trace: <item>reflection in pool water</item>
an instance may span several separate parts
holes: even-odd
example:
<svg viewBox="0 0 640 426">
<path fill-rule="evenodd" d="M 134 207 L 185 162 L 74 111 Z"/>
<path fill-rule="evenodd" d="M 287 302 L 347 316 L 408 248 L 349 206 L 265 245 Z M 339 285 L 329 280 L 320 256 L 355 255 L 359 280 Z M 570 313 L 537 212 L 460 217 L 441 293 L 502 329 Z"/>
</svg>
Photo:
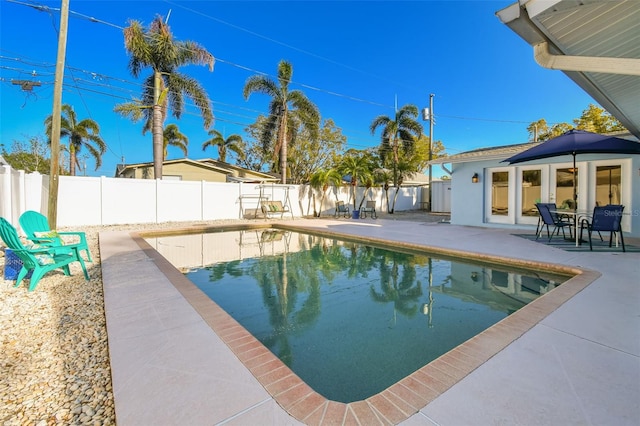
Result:
<svg viewBox="0 0 640 426">
<path fill-rule="evenodd" d="M 344 402 L 362 400 L 379 392 L 499 321 L 566 279 L 558 276 L 538 276 L 535 272 L 510 271 L 500 267 L 433 258 L 428 255 L 395 251 L 337 239 L 275 230 L 239 231 L 200 235 L 202 247 L 224 247 L 226 252 L 248 250 L 251 243 L 262 256 L 246 257 L 189 268 L 186 276 L 239 322 L 315 390 L 329 399 Z M 154 239 L 159 251 L 167 257 L 180 257 L 170 251 L 188 250 L 190 244 L 179 243 L 175 236 Z M 231 237 L 242 247 L 232 248 L 227 243 Z"/>
</svg>

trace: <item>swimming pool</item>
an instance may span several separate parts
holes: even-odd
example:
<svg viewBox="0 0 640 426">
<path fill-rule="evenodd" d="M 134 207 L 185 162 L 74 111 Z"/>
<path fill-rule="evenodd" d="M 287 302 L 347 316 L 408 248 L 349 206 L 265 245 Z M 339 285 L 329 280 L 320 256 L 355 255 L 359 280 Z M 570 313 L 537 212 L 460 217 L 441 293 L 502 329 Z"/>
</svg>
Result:
<svg viewBox="0 0 640 426">
<path fill-rule="evenodd" d="M 557 275 L 533 276 L 517 269 L 444 259 L 412 252 L 392 251 L 369 244 L 361 246 L 355 242 L 278 230 L 259 229 L 227 232 L 191 237 L 200 240 L 199 247 L 174 237 L 161 237 L 152 242 L 162 254 L 184 270 L 189 278 L 280 358 L 316 391 L 332 400 L 348 402 L 364 399 L 384 389 L 485 329 L 556 286 L 567 277 Z M 225 262 L 210 262 L 206 255 Z"/>
</svg>

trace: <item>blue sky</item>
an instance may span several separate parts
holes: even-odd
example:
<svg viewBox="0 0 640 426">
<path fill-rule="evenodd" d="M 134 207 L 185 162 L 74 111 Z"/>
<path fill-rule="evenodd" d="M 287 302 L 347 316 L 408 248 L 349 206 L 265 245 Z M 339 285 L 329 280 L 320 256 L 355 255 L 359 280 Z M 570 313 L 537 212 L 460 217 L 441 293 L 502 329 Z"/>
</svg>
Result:
<svg viewBox="0 0 640 426">
<path fill-rule="evenodd" d="M 348 138 L 348 148 L 362 149 L 379 144 L 379 133 L 372 137 L 368 126 L 378 114 L 392 115 L 395 103 L 428 107 L 430 93 L 434 93 L 434 139 L 442 141 L 450 155 L 476 148 L 527 142 L 527 124 L 544 117 L 548 123 L 573 122 L 593 100 L 561 72 L 543 69 L 534 62 L 531 47 L 499 21 L 494 14 L 514 1 L 277 1 L 122 1 L 70 0 L 70 10 L 63 103 L 72 104 L 79 118 L 91 118 L 98 122 L 108 149 L 97 172 L 92 159 L 87 160 L 87 176 L 114 176 L 116 164 L 152 161 L 151 134 L 142 135 L 142 125 L 117 116 L 112 107 L 142 94 L 142 78 L 134 79 L 127 70 L 128 57 L 124 48 L 122 30 L 131 18 L 147 24 L 158 14 L 167 17 L 175 39 L 197 41 L 217 58 L 213 73 L 204 67 L 189 66 L 180 70 L 199 80 L 214 103 L 215 127 L 226 135 L 244 133 L 244 128 L 266 111 L 269 98 L 256 93 L 246 102 L 241 93 L 247 78 L 260 72 L 275 76 L 278 62 L 284 58 L 293 64 L 293 89 L 301 89 L 318 107 L 323 119 L 331 118 Z M 0 142 L 9 148 L 12 141 L 45 134 L 43 122 L 52 109 L 60 1 L 0 0 Z M 189 138 L 189 159 L 217 158 L 216 150 L 201 151 L 202 143 L 209 138 L 196 109 L 190 101 L 180 121 L 170 117 Z M 11 80 L 28 80 L 41 83 L 28 93 Z M 168 159 L 182 157 L 181 152 L 170 147 Z M 42 11 L 25 4 L 48 6 L 49 11 Z"/>
</svg>

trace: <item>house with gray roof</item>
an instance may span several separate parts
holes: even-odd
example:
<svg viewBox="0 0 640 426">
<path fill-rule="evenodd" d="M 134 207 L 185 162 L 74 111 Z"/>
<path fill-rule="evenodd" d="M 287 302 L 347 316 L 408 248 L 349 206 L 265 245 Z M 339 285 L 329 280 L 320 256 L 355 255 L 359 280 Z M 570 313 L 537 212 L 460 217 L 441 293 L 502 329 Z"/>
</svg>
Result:
<svg viewBox="0 0 640 426">
<path fill-rule="evenodd" d="M 625 212 L 622 222 L 623 231 L 635 237 L 640 237 L 640 156 L 625 154 L 580 154 L 574 170 L 571 156 L 563 156 L 511 165 L 503 161 L 536 145 L 537 141 L 505 146 L 482 148 L 434 160 L 431 164 L 440 166 L 451 175 L 451 223 L 459 225 L 509 227 L 534 229 L 538 221 L 537 202 L 552 202 L 561 207 L 571 207 L 573 188 L 573 173 L 577 174 L 577 187 L 579 192 L 578 209 L 589 211 L 596 205 L 615 204 L 625 204 Z M 630 134 L 616 136 L 638 140 Z"/>
</svg>

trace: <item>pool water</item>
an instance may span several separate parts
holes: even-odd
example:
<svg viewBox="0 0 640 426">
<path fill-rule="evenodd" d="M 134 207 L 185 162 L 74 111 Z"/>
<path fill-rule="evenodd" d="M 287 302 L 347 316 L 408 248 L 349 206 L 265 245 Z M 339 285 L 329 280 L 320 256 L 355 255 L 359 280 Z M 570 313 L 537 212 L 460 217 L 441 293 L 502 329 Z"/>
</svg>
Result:
<svg viewBox="0 0 640 426">
<path fill-rule="evenodd" d="M 462 261 L 435 258 L 425 254 L 397 251 L 354 242 L 292 232 L 268 230 L 260 231 L 257 240 L 261 256 L 243 257 L 189 269 L 185 275 L 276 355 L 310 386 L 328 399 L 346 403 L 365 399 L 383 390 L 509 315 L 566 279 L 560 276 L 545 275 Z M 229 233 L 207 234 L 207 245 L 227 247 L 227 252 L 237 249 L 228 247 Z M 162 242 L 165 247 L 172 247 L 171 237 L 163 237 Z M 241 243 L 244 231 L 234 231 L 238 236 L 233 239 Z"/>
</svg>

